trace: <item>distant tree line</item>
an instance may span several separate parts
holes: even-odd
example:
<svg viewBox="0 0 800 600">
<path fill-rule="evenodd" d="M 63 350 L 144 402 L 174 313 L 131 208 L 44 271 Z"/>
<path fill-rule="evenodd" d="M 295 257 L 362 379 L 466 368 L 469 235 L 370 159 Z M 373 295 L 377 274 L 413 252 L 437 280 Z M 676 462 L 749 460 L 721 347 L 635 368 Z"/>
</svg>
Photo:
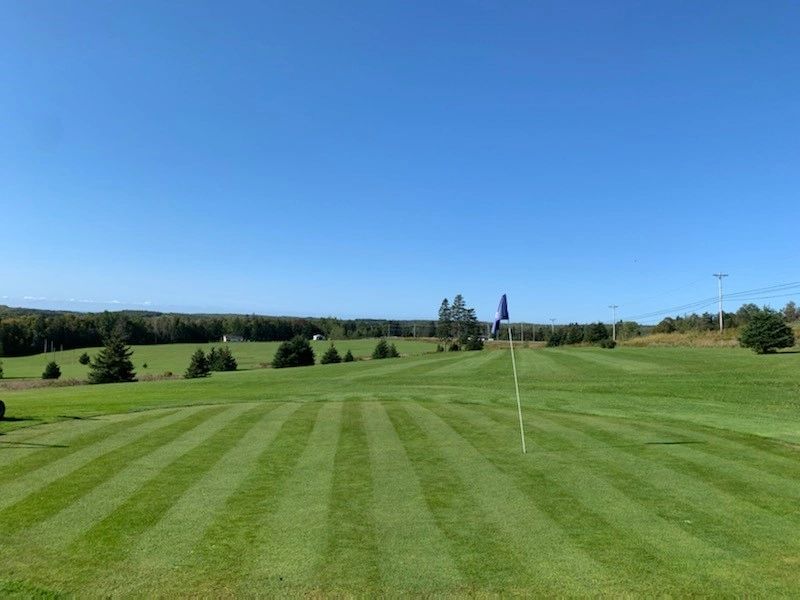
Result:
<svg viewBox="0 0 800 600">
<path fill-rule="evenodd" d="M 694 331 L 713 331 L 719 329 L 719 314 L 706 312 L 699 315 L 693 313 L 688 315 L 663 318 L 653 329 L 653 333 L 686 333 Z M 723 323 L 726 328 L 737 328 L 747 326 L 753 318 L 764 310 L 754 303 L 743 304 L 736 312 L 723 312 Z M 800 313 L 794 301 L 789 301 L 778 314 L 782 315 L 786 322 L 792 322 L 800 319 Z"/>
<path fill-rule="evenodd" d="M 298 318 L 249 315 L 189 315 L 134 311 L 91 313 L 80 313 L 15 309 L 0 306 L 0 356 L 18 356 L 44 352 L 46 342 L 49 347 L 68 349 L 101 346 L 112 334 L 121 337 L 129 344 L 200 343 L 219 341 L 224 334 L 238 335 L 249 341 L 287 341 L 298 335 L 307 338 L 321 333 L 330 339 L 351 339 L 386 336 L 431 337 L 435 335 L 435 323 L 431 321 L 394 321 L 362 319 L 344 320 L 333 318 Z"/>
</svg>

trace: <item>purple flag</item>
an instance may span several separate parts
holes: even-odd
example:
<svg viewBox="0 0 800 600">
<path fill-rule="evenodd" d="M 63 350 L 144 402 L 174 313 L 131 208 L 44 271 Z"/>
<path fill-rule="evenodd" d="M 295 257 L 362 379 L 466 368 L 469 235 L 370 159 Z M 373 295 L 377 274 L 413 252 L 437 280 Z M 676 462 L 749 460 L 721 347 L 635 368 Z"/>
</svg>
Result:
<svg viewBox="0 0 800 600">
<path fill-rule="evenodd" d="M 492 335 L 494 336 L 499 331 L 500 325 L 501 320 L 509 320 L 509 316 L 508 311 L 506 294 L 503 294 L 500 300 L 495 317 L 495 320 L 492 329 Z"/>
</svg>

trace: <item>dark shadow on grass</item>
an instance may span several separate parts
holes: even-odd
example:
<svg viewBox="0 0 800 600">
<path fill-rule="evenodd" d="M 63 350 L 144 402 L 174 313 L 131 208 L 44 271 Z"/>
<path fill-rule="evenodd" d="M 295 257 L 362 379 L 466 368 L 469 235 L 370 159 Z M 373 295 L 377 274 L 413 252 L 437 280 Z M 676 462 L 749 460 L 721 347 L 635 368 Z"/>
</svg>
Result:
<svg viewBox="0 0 800 600">
<path fill-rule="evenodd" d="M 0 417 L 0 422 L 17 422 L 30 421 L 34 420 L 33 418 L 29 417 L 2 417 L 1 419 Z"/>
<path fill-rule="evenodd" d="M 707 444 L 707 441 L 691 440 L 685 441 L 662 441 L 644 442 L 644 445 L 671 445 L 694 444 Z"/>
<path fill-rule="evenodd" d="M 0 449 L 13 449 L 36 448 L 67 448 L 70 446 L 59 444 L 47 444 L 31 442 L 13 442 L 0 440 Z"/>
<path fill-rule="evenodd" d="M 668 445 L 709 444 L 705 441 L 695 440 L 688 440 L 684 441 L 657 441 L 622 444 L 608 444 L 601 446 L 593 446 L 573 448 L 553 449 L 528 450 L 528 454 L 566 453 L 599 452 L 615 448 L 632 448 L 656 445 Z"/>
<path fill-rule="evenodd" d="M 61 415 L 56 416 L 61 419 L 80 420 L 98 420 L 98 418 L 97 417 L 85 416 L 79 416 Z"/>
</svg>

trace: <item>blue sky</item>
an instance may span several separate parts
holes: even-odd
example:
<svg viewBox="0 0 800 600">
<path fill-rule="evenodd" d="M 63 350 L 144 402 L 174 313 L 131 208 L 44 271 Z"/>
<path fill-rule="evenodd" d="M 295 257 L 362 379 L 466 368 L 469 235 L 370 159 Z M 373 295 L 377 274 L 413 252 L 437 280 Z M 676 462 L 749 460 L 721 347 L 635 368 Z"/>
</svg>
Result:
<svg viewBox="0 0 800 600">
<path fill-rule="evenodd" d="M 442 298 L 461 292 L 482 317 L 491 317 L 501 292 L 508 292 L 512 320 L 607 320 L 611 302 L 621 305 L 621 316 L 647 313 L 716 295 L 715 271 L 730 272 L 725 288 L 734 292 L 797 280 L 800 167 L 800 6 L 791 2 L 427 2 L 119 3 L 7 2 L 0 28 L 0 303 L 90 310 L 128 306 L 180 310 L 409 318 L 433 318 Z"/>
</svg>

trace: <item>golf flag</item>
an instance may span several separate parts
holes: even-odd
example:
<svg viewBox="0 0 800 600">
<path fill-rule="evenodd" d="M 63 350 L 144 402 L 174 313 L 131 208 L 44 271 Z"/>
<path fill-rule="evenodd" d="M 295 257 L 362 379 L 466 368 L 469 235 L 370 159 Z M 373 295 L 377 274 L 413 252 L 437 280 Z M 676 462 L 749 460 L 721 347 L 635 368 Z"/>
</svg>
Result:
<svg viewBox="0 0 800 600">
<path fill-rule="evenodd" d="M 513 337 L 511 329 L 511 324 L 509 323 L 508 331 L 509 337 L 509 345 L 512 363 L 518 411 L 522 451 L 524 455 L 526 452 L 526 446 L 519 388 L 515 358 L 513 344 Z M 499 303 L 492 329 L 492 335 L 496 336 L 500 328 L 500 324 L 502 320 L 509 320 L 506 294 L 503 294 Z"/>
<path fill-rule="evenodd" d="M 500 326 L 501 320 L 509 320 L 506 294 L 502 294 L 496 313 L 495 318 L 492 329 L 492 336 L 496 335 L 499 330 Z"/>
</svg>

